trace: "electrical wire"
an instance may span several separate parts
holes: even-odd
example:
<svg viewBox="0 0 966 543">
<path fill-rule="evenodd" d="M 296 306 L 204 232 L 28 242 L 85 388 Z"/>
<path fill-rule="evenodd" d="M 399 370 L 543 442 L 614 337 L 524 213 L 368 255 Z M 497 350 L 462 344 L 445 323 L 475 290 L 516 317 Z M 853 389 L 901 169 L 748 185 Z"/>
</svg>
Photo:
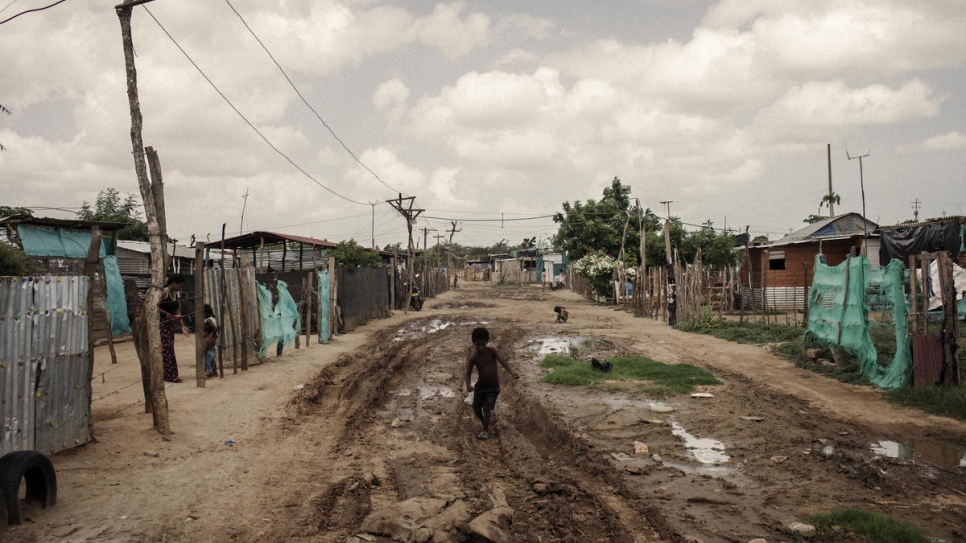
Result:
<svg viewBox="0 0 966 543">
<path fill-rule="evenodd" d="M 216 92 L 255 133 L 278 154 L 281 156 L 300 172 L 313 182 L 332 194 L 344 200 L 355 204 L 368 206 L 370 204 L 354 200 L 335 191 L 314 178 L 286 154 L 279 149 L 242 113 L 236 107 L 201 69 L 146 6 L 142 6 L 161 29 Z"/>
<path fill-rule="evenodd" d="M 403 193 L 391 186 L 383 180 L 356 156 L 343 141 L 326 122 L 316 110 L 305 98 L 271 52 L 262 41 L 255 33 L 242 16 L 234 7 L 229 0 L 224 0 L 249 32 L 266 53 L 282 74 L 286 80 L 301 100 L 313 113 L 322 124 L 350 156 L 367 171 L 371 174 L 382 184 L 394 192 L 401 194 Z"/>
<path fill-rule="evenodd" d="M 22 15 L 33 12 L 37 12 L 45 10 L 53 7 L 66 1 L 67 0 L 59 0 L 52 4 L 39 8 L 29 9 L 16 14 L 4 20 L 0 21 L 0 25 L 6 23 Z M 9 7 L 14 3 L 12 3 L 6 7 Z"/>
</svg>

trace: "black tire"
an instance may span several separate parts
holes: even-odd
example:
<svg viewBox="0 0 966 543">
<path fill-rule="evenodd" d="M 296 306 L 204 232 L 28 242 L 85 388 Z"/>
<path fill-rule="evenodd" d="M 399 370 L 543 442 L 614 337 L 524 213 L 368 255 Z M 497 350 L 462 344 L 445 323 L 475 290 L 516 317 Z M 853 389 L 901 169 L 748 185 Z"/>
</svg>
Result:
<svg viewBox="0 0 966 543">
<path fill-rule="evenodd" d="M 36 500 L 42 501 L 44 508 L 56 505 L 57 488 L 55 472 L 51 462 L 45 455 L 36 450 L 12 452 L 0 458 L 0 498 L 6 511 L 7 525 L 18 525 L 22 522 L 18 500 L 19 487 L 22 479 L 26 481 L 26 491 L 25 502 Z"/>
</svg>

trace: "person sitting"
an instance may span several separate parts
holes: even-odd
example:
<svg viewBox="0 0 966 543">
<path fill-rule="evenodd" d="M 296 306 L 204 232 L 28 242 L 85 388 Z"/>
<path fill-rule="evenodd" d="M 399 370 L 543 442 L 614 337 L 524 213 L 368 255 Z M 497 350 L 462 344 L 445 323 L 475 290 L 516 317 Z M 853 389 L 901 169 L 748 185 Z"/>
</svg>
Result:
<svg viewBox="0 0 966 543">
<path fill-rule="evenodd" d="M 566 308 L 559 306 L 555 306 L 554 311 L 557 317 L 556 323 L 566 323 L 569 317 L 569 313 Z"/>
</svg>

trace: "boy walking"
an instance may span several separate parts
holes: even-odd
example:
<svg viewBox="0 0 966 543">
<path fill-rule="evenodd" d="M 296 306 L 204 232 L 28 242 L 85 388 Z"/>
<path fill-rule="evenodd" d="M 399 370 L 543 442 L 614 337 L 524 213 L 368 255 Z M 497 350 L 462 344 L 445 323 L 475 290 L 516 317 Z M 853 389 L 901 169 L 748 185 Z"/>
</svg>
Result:
<svg viewBox="0 0 966 543">
<path fill-rule="evenodd" d="M 489 428 L 496 400 L 500 392 L 497 361 L 516 380 L 520 376 L 508 365 L 507 361 L 495 348 L 488 346 L 489 334 L 487 329 L 481 327 L 473 330 L 472 339 L 474 350 L 469 357 L 465 373 L 466 392 L 474 392 L 473 409 L 476 416 L 482 423 L 482 431 L 477 435 L 478 439 L 487 439 L 489 435 Z M 478 378 L 475 386 L 470 384 L 474 366 L 477 370 Z"/>
</svg>

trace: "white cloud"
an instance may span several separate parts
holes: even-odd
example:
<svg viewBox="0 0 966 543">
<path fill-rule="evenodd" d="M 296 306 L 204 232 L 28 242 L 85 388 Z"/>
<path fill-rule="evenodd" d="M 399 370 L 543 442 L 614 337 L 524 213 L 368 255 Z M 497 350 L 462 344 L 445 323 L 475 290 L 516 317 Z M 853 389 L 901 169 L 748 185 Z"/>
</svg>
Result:
<svg viewBox="0 0 966 543">
<path fill-rule="evenodd" d="M 373 104 L 375 108 L 386 116 L 390 126 L 395 126 L 406 112 L 408 107 L 407 103 L 410 96 L 410 89 L 398 77 L 381 83 L 373 95 Z"/>
<path fill-rule="evenodd" d="M 941 99 L 934 97 L 928 85 L 918 79 L 910 81 L 895 89 L 879 84 L 852 89 L 843 81 L 811 82 L 792 88 L 772 105 L 762 110 L 757 116 L 754 123 L 763 133 L 780 138 L 789 138 L 795 135 L 836 132 L 855 127 L 885 125 L 910 120 L 931 117 L 938 113 Z"/>
<path fill-rule="evenodd" d="M 930 137 L 923 141 L 918 147 L 927 152 L 939 152 L 959 150 L 966 150 L 966 135 L 957 131 L 955 131 Z"/>
<path fill-rule="evenodd" d="M 412 30 L 413 34 L 418 40 L 437 48 L 445 55 L 452 58 L 467 54 L 474 49 L 487 43 L 490 38 L 489 17 L 481 13 L 471 13 L 461 20 L 461 14 L 465 7 L 465 2 L 459 1 L 448 4 L 441 3 L 436 5 L 431 16 L 418 19 L 414 24 Z"/>
</svg>

